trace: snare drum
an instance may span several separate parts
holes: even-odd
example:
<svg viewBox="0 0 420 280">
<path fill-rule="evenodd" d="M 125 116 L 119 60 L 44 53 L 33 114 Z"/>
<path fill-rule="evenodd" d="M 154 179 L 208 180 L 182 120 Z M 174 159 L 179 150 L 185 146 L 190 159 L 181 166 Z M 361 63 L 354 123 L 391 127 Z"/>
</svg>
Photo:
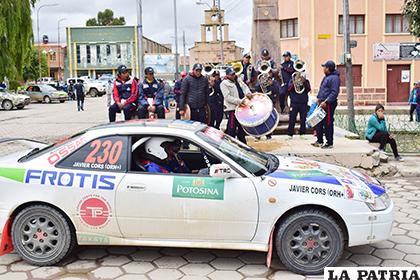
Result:
<svg viewBox="0 0 420 280">
<path fill-rule="evenodd" d="M 321 107 L 319 105 L 307 119 L 306 122 L 307 127 L 310 128 L 314 127 L 324 119 L 326 115 L 326 113 L 324 109 Z"/>
<path fill-rule="evenodd" d="M 274 107 L 272 102 L 268 96 L 264 94 L 257 93 L 253 95 L 253 96 L 246 105 L 239 105 L 235 111 L 235 115 L 238 121 L 242 126 L 245 132 L 250 135 L 256 137 L 264 136 L 269 134 L 273 132 L 277 126 L 279 121 L 279 117 L 278 113 Z"/>
</svg>

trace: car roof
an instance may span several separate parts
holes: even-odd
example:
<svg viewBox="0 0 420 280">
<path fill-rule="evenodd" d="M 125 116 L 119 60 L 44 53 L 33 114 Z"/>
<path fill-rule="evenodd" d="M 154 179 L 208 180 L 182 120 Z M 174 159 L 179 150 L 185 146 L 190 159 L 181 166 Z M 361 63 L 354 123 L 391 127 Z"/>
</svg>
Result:
<svg viewBox="0 0 420 280">
<path fill-rule="evenodd" d="M 202 130 L 207 126 L 202 123 L 193 121 L 181 120 L 176 120 L 154 119 L 145 119 L 147 120 L 141 119 L 143 120 L 135 120 L 116 122 L 108 123 L 95 126 L 91 128 L 87 129 L 87 131 L 99 130 L 108 129 L 129 128 L 139 127 L 148 128 L 146 127 L 153 128 L 165 128 L 180 129 L 194 132 Z"/>
</svg>

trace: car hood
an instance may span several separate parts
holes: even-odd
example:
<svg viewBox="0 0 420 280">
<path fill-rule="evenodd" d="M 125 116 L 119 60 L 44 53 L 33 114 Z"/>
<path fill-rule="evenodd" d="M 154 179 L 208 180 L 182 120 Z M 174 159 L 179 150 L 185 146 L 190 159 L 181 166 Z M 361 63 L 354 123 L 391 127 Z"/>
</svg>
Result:
<svg viewBox="0 0 420 280">
<path fill-rule="evenodd" d="M 360 200 L 366 201 L 372 199 L 385 193 L 385 190 L 377 180 L 356 170 L 311 160 L 304 159 L 296 157 L 278 156 L 280 163 L 278 169 L 266 176 L 274 178 L 293 180 L 327 184 L 343 190 L 344 194 L 349 198 L 360 198 Z"/>
<path fill-rule="evenodd" d="M 13 93 L 3 92 L 4 93 L 0 93 L 0 96 L 4 97 L 2 98 L 7 98 L 12 100 L 12 102 L 16 102 L 26 100 L 24 99 L 29 98 L 29 96 L 22 94 L 17 94 Z"/>
</svg>

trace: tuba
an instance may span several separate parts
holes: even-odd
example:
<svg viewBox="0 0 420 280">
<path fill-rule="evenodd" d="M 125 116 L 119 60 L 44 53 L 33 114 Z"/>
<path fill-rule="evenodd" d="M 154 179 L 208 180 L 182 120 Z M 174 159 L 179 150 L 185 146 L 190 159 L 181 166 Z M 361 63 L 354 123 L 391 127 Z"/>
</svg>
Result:
<svg viewBox="0 0 420 280">
<path fill-rule="evenodd" d="M 296 72 L 292 74 L 292 79 L 295 91 L 298 94 L 302 94 L 304 91 L 305 90 L 304 81 L 305 78 L 303 72 L 305 72 L 306 69 L 305 62 L 299 59 L 294 62 L 293 66 Z"/>
<path fill-rule="evenodd" d="M 231 64 L 231 66 L 237 76 L 240 76 L 242 74 L 243 70 L 243 66 L 241 62 L 235 62 Z"/>
<path fill-rule="evenodd" d="M 203 74 L 205 76 L 210 76 L 214 73 L 215 69 L 214 65 L 210 63 L 208 63 L 204 65 Z"/>
<path fill-rule="evenodd" d="M 268 80 L 270 79 L 270 75 L 271 67 L 270 63 L 271 62 L 263 60 L 259 65 L 258 70 L 260 73 L 257 78 L 263 93 L 266 94 L 271 94 L 271 92 L 269 92 L 267 88 L 268 86 Z"/>
</svg>

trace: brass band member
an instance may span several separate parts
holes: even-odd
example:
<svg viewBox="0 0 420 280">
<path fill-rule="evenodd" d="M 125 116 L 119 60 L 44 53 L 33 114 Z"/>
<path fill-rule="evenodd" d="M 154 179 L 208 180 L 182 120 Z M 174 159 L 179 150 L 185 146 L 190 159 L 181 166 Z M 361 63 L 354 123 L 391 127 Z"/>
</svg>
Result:
<svg viewBox="0 0 420 280">
<path fill-rule="evenodd" d="M 258 76 L 256 71 L 250 61 L 251 59 L 251 55 L 250 53 L 246 53 L 243 55 L 242 62 L 243 70 L 242 72 L 243 80 L 248 86 L 251 90 L 254 87 L 257 77 Z"/>
<path fill-rule="evenodd" d="M 308 109 L 308 95 L 311 90 L 311 86 L 309 81 L 306 77 L 305 73 L 301 73 L 297 79 L 301 79 L 300 80 L 305 90 L 300 94 L 296 92 L 296 90 L 293 79 L 289 81 L 288 86 L 288 93 L 290 97 L 291 102 L 291 106 L 289 114 L 289 119 L 288 134 L 290 140 L 293 137 L 297 115 L 299 112 L 300 120 L 300 126 L 299 133 L 302 137 L 306 132 L 306 120 Z"/>
<path fill-rule="evenodd" d="M 281 89 L 280 93 L 279 98 L 281 113 L 285 113 L 284 112 L 286 106 L 286 102 L 288 89 L 289 82 L 292 80 L 292 76 L 295 71 L 293 62 L 291 59 L 291 52 L 287 51 L 283 53 L 283 57 L 284 61 L 281 65 L 281 72 L 278 74 L 283 76 L 282 77 L 284 84 Z"/>
<path fill-rule="evenodd" d="M 268 50 L 265 47 L 261 52 L 261 57 L 259 61 L 257 63 L 257 70 L 259 65 L 262 61 L 269 61 L 270 63 L 270 65 L 273 71 L 276 69 L 276 65 L 275 61 L 271 57 Z"/>
</svg>

